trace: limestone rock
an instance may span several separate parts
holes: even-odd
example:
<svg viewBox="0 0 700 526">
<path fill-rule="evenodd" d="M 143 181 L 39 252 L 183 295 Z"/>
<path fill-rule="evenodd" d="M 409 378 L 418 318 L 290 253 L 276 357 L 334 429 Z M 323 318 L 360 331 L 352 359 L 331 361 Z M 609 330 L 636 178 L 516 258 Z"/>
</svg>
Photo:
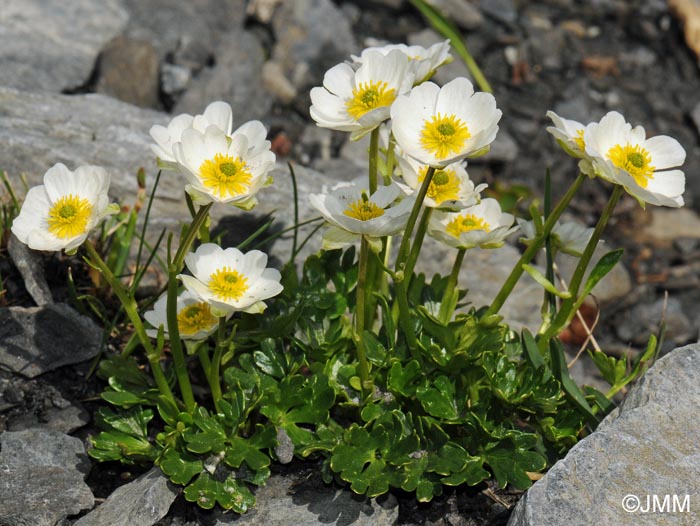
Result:
<svg viewBox="0 0 700 526">
<path fill-rule="evenodd" d="M 48 305 L 53 303 L 53 299 L 51 291 L 46 280 L 43 264 L 40 254 L 30 249 L 25 244 L 21 242 L 12 234 L 8 243 L 8 252 L 15 266 L 20 273 L 24 282 L 27 291 L 38 306 Z"/>
<path fill-rule="evenodd" d="M 74 523 L 74 526 L 149 526 L 154 524 L 166 515 L 178 492 L 158 468 L 155 467 L 134 481 L 118 488 L 97 508 Z"/>
<path fill-rule="evenodd" d="M 101 55 L 99 63 L 99 78 L 97 82 L 96 91 L 138 106 L 156 108 L 159 104 L 159 65 L 158 56 L 152 45 L 147 41 L 139 41 L 120 36 L 109 42 Z"/>
<path fill-rule="evenodd" d="M 372 500 L 359 497 L 347 489 L 340 489 L 323 483 L 319 477 L 309 480 L 301 481 L 286 477 L 275 475 L 268 480 L 266 485 L 256 492 L 257 503 L 255 509 L 239 517 L 228 516 L 220 518 L 215 526 L 239 525 L 252 526 L 316 526 L 320 524 L 329 525 L 377 526 L 392 526 L 398 518 L 398 506 L 394 497 L 390 496 Z"/>
<path fill-rule="evenodd" d="M 1 84 L 24 90 L 57 92 L 74 89 L 86 83 L 92 73 L 96 59 L 103 45 L 124 28 L 128 17 L 119 0 L 3 0 L 0 10 L 0 35 L 3 43 L 0 47 L 0 70 L 2 74 Z"/>
<path fill-rule="evenodd" d="M 9 526 L 53 526 L 66 517 L 92 507 L 94 503 L 94 496 L 82 479 L 90 466 L 82 443 L 79 439 L 59 433 L 39 430 L 29 430 L 20 432 L 6 432 L 0 435 L 0 525 Z"/>
<path fill-rule="evenodd" d="M 10 307 L 0 309 L 0 365 L 24 376 L 31 378 L 63 366 L 88 360 L 96 356 L 99 351 L 101 336 L 101 330 L 92 320 L 79 314 L 66 304 L 55 304 L 47 306 L 30 308 Z"/>
<path fill-rule="evenodd" d="M 239 125 L 248 120 L 263 118 L 272 105 L 272 98 L 262 87 L 261 72 L 265 58 L 262 46 L 253 33 L 244 31 L 228 32 L 222 39 L 217 49 L 215 66 L 203 70 L 190 83 L 186 91 L 175 107 L 174 114 L 184 113 L 197 114 L 202 112 L 209 103 L 215 100 L 223 100 L 231 104 L 235 121 Z"/>
<path fill-rule="evenodd" d="M 696 344 L 677 349 L 660 359 L 630 391 L 623 403 L 604 420 L 595 432 L 574 446 L 565 458 L 554 465 L 546 475 L 529 490 L 517 505 L 508 524 L 512 526 L 587 526 L 591 524 L 608 524 L 618 526 L 676 526 L 697 524 L 697 496 L 700 492 L 700 449 L 697 438 L 697 409 L 700 404 L 700 345 Z M 661 503 L 669 495 L 666 513 L 653 512 L 654 495 Z M 675 512 L 669 511 L 675 494 L 678 501 Z M 689 508 L 681 509 L 685 495 L 689 495 Z"/>
</svg>

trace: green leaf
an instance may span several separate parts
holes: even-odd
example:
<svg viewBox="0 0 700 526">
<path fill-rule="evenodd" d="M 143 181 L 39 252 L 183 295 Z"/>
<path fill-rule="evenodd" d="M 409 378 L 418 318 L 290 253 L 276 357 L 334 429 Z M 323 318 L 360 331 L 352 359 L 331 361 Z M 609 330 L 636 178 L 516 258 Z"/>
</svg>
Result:
<svg viewBox="0 0 700 526">
<path fill-rule="evenodd" d="M 574 312 L 578 309 L 588 295 L 598 283 L 601 280 L 612 270 L 624 254 L 624 249 L 617 249 L 619 250 L 612 251 L 602 256 L 590 273 L 584 285 L 578 300 L 576 301 Z"/>
<path fill-rule="evenodd" d="M 187 485 L 193 477 L 203 471 L 203 463 L 198 457 L 184 452 L 180 452 L 174 449 L 168 449 L 159 460 L 158 464 L 161 469 L 170 479 L 174 484 Z"/>
<path fill-rule="evenodd" d="M 126 464 L 131 464 L 137 462 L 143 462 L 152 461 L 158 456 L 158 449 L 153 446 L 147 439 L 140 437 L 117 431 L 100 432 L 97 436 L 91 437 L 93 448 L 88 451 L 89 455 L 99 461 L 120 461 Z"/>
<path fill-rule="evenodd" d="M 411 397 L 415 395 L 418 384 L 416 380 L 423 378 L 423 373 L 417 360 L 410 360 L 404 367 L 400 361 L 394 361 L 389 372 L 387 382 L 387 387 L 394 393 L 406 397 Z"/>
<path fill-rule="evenodd" d="M 484 453 L 484 461 L 490 466 L 499 484 L 503 489 L 508 483 L 519 489 L 526 489 L 530 487 L 532 483 L 526 472 L 541 472 L 546 466 L 546 459 L 539 453 L 532 451 L 524 451 L 516 449 L 495 449 Z"/>
<path fill-rule="evenodd" d="M 196 502 L 201 507 L 205 509 L 212 509 L 217 502 L 223 509 L 230 509 L 241 514 L 246 512 L 255 505 L 255 498 L 247 487 L 245 483 L 241 482 L 236 479 L 234 474 L 229 475 L 225 480 L 221 481 L 216 479 L 208 473 L 204 472 L 193 483 L 186 487 L 184 492 L 186 500 L 190 502 Z"/>
<path fill-rule="evenodd" d="M 533 336 L 527 329 L 523 329 L 521 335 L 522 347 L 531 365 L 536 369 L 547 366 L 542 355 Z"/>
<path fill-rule="evenodd" d="M 261 450 L 268 450 L 274 448 L 276 444 L 276 431 L 274 427 L 269 425 L 265 426 L 258 424 L 255 432 L 250 438 L 236 437 L 231 438 L 230 445 L 226 450 L 224 460 L 228 465 L 234 468 L 239 468 L 244 461 L 254 472 L 270 466 L 271 460 L 269 455 Z"/>
<path fill-rule="evenodd" d="M 554 339 L 550 341 L 550 351 L 552 370 L 556 378 L 558 379 L 566 393 L 578 408 L 592 424 L 597 424 L 599 419 L 593 412 L 585 397 L 578 386 L 571 377 L 567 366 L 563 348 L 560 342 Z"/>
<path fill-rule="evenodd" d="M 530 276 L 548 292 L 557 296 L 563 299 L 571 298 L 571 293 L 568 291 L 561 291 L 556 288 L 553 283 L 546 278 L 541 272 L 534 267 L 528 264 L 523 264 L 522 267 Z"/>
<path fill-rule="evenodd" d="M 148 433 L 147 428 L 148 423 L 153 417 L 153 410 L 135 407 L 128 410 L 115 412 L 106 407 L 101 407 L 96 414 L 96 424 L 104 429 L 117 431 L 138 437 L 146 437 Z"/>
<path fill-rule="evenodd" d="M 271 338 L 265 338 L 260 343 L 260 349 L 255 351 L 253 355 L 256 365 L 265 373 L 275 378 L 281 378 L 287 373 L 287 365 L 283 358 L 283 354 L 277 350 L 275 340 Z"/>
<path fill-rule="evenodd" d="M 449 420 L 456 420 L 459 416 L 459 410 L 456 403 L 454 386 L 448 377 L 444 375 L 440 375 L 434 381 L 432 385 L 423 385 L 417 389 L 416 394 L 424 409 L 427 413 L 438 418 Z"/>
<path fill-rule="evenodd" d="M 225 430 L 219 421 L 218 415 L 211 415 L 202 407 L 198 407 L 193 416 L 193 423 L 196 429 L 189 428 L 183 435 L 183 437 L 187 443 L 187 449 L 194 453 L 205 453 L 209 452 L 218 453 L 224 449 L 227 435 Z"/>
<path fill-rule="evenodd" d="M 589 350 L 588 353 L 594 363 L 605 380 L 612 386 L 616 386 L 619 382 L 623 381 L 626 373 L 627 364 L 625 359 L 617 359 L 613 356 L 609 356 L 602 352 Z"/>
</svg>

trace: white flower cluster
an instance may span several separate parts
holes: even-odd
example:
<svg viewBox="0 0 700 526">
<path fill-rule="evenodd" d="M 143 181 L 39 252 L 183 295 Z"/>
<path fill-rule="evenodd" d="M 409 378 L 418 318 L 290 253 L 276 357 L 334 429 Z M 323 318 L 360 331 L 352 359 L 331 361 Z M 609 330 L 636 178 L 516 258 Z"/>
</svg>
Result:
<svg viewBox="0 0 700 526">
<path fill-rule="evenodd" d="M 608 113 L 598 122 L 593 122 L 586 125 L 579 122 L 562 118 L 550 110 L 547 114 L 555 125 L 547 129 L 567 153 L 582 160 L 579 164 L 581 171 L 592 177 L 598 176 L 614 184 L 620 185 L 643 206 L 647 203 L 658 206 L 679 207 L 683 206 L 683 194 L 685 187 L 685 177 L 683 171 L 673 168 L 683 165 L 687 153 L 677 140 L 667 136 L 658 136 L 647 138 L 643 127 L 639 126 L 633 128 L 620 113 L 613 111 Z"/>
<path fill-rule="evenodd" d="M 312 89 L 310 114 L 319 126 L 351 133 L 351 139 L 356 140 L 388 122 L 386 135 L 391 135 L 396 164 L 396 176 L 401 178 L 370 193 L 367 182 L 344 183 L 325 193 L 311 195 L 311 201 L 331 226 L 324 232 L 324 248 L 343 247 L 363 235 L 376 249 L 380 237 L 396 234 L 404 229 L 418 191 L 430 170 L 432 175 L 423 204 L 440 212 L 433 217 L 428 233 L 437 239 L 461 248 L 499 246 L 512 231 L 513 216 L 502 213 L 495 199 L 481 204 L 480 194 L 487 185 L 475 185 L 469 178 L 463 159 L 486 153 L 496 136 L 501 113 L 492 94 L 475 92 L 471 82 L 465 78 L 458 78 L 441 87 L 428 80 L 438 67 L 450 61 L 449 45 L 446 41 L 427 48 L 400 44 L 366 49 L 350 63 L 338 64 L 326 73 L 322 87 Z M 458 229 L 448 217 L 461 211 L 463 218 L 481 218 L 477 221 L 462 220 Z"/>
</svg>

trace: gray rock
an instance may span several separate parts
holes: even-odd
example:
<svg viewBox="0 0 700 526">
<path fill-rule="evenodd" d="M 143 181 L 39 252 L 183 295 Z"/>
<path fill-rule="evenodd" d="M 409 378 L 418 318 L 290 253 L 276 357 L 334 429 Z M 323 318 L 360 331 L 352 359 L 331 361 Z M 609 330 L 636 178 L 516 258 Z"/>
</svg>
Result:
<svg viewBox="0 0 700 526">
<path fill-rule="evenodd" d="M 30 308 L 16 307 L 8 307 L 0 310 L 0 364 L 19 374 L 31 378 L 63 366 L 88 360 L 98 355 L 101 338 L 101 329 L 90 319 L 81 315 L 65 304 L 56 304 L 48 306 Z"/>
<path fill-rule="evenodd" d="M 177 495 L 178 491 L 161 472 L 159 468 L 155 467 L 134 481 L 118 488 L 97 508 L 74 523 L 74 526 L 151 526 L 165 516 Z"/>
<path fill-rule="evenodd" d="M 664 300 L 660 299 L 651 304 L 641 303 L 636 305 L 619 317 L 615 327 L 618 337 L 624 342 L 630 342 L 636 345 L 645 345 L 650 335 L 658 333 L 660 322 L 664 319 L 666 328 L 665 339 L 671 346 L 689 343 L 695 334 L 697 329 L 693 326 L 683 310 L 682 304 L 678 298 L 670 297 L 664 313 Z"/>
<path fill-rule="evenodd" d="M 519 153 L 519 147 L 514 139 L 506 130 L 501 127 L 488 153 L 482 157 L 474 159 L 472 162 L 500 162 L 507 163 L 515 161 L 518 157 Z"/>
<path fill-rule="evenodd" d="M 15 468 L 24 468 L 28 466 L 36 466 L 53 467 L 76 470 L 86 475 L 90 470 L 91 464 L 85 452 L 84 445 L 80 439 L 59 432 L 35 429 L 13 432 L 7 432 L 0 434 L 0 464 L 6 467 Z"/>
<path fill-rule="evenodd" d="M 517 9 L 514 4 L 513 0 L 481 0 L 479 3 L 481 10 L 487 15 L 498 21 L 512 24 L 516 22 L 518 15 Z"/>
<path fill-rule="evenodd" d="M 258 526 L 314 526 L 321 525 L 391 526 L 398 520 L 398 504 L 393 496 L 372 500 L 359 497 L 351 491 L 324 484 L 320 479 L 300 480 L 275 475 L 268 480 L 266 485 L 256 492 L 256 508 L 242 516 L 226 516 L 218 519 L 215 526 L 237 525 Z"/>
<path fill-rule="evenodd" d="M 94 498 L 89 488 L 83 481 L 84 474 L 88 472 L 90 466 L 82 443 L 79 439 L 58 433 L 36 430 L 18 432 L 6 432 L 0 435 L 0 514 L 0 524 L 11 526 L 54 526 L 58 521 L 92 507 L 94 503 Z"/>
<path fill-rule="evenodd" d="M 177 64 L 196 71 L 205 65 L 211 58 L 222 33 L 241 29 L 245 18 L 245 0 L 122 0 L 131 17 L 125 31 L 126 36 L 138 40 L 145 40 L 151 42 L 161 58 L 168 56 Z"/>
<path fill-rule="evenodd" d="M 159 104 L 159 66 L 158 55 L 150 42 L 133 40 L 123 36 L 119 36 L 109 42 L 101 54 L 99 64 L 99 77 L 97 82 L 96 91 L 138 106 L 157 108 Z"/>
<path fill-rule="evenodd" d="M 700 103 L 696 104 L 691 113 L 691 118 L 699 134 L 700 132 Z"/>
<path fill-rule="evenodd" d="M 46 280 L 43 264 L 40 254 L 28 248 L 25 244 L 21 242 L 12 234 L 8 243 L 8 251 L 13 263 L 22 277 L 27 291 L 38 306 L 48 305 L 53 303 L 53 298 L 50 289 Z"/>
<path fill-rule="evenodd" d="M 3 43 L 0 49 L 0 70 L 2 74 L 1 84 L 25 90 L 58 92 L 73 89 L 82 85 L 89 79 L 97 57 L 103 45 L 124 28 L 128 17 L 119 0 L 72 0 L 68 2 L 60 0 L 4 0 L 0 12 L 0 33 Z"/>
<path fill-rule="evenodd" d="M 428 0 L 428 3 L 434 7 L 449 20 L 455 23 L 462 28 L 472 30 L 479 28 L 483 23 L 484 19 L 482 14 L 476 5 L 467 0 Z"/>
<path fill-rule="evenodd" d="M 216 63 L 213 67 L 202 70 L 190 83 L 188 88 L 176 105 L 173 113 L 201 113 L 210 101 L 223 100 L 231 104 L 235 121 L 241 123 L 253 119 L 262 119 L 271 107 L 272 97 L 262 88 L 261 72 L 265 59 L 263 47 L 253 33 L 244 31 L 226 33 L 216 51 Z"/>
<path fill-rule="evenodd" d="M 172 96 L 176 96 L 182 93 L 186 88 L 191 78 L 191 70 L 188 68 L 168 63 L 164 63 L 161 67 L 161 88 L 164 93 Z"/>
<path fill-rule="evenodd" d="M 350 54 L 359 51 L 350 23 L 341 10 L 335 6 L 331 0 L 299 0 L 292 2 L 284 2 L 275 12 L 272 19 L 272 26 L 277 39 L 271 57 L 281 64 L 287 76 L 299 91 L 321 83 L 324 72 L 338 63 L 348 59 Z"/>
<path fill-rule="evenodd" d="M 261 78 L 265 89 L 279 101 L 284 104 L 289 104 L 297 97 L 298 93 L 296 89 L 289 79 L 285 76 L 283 67 L 277 61 L 267 61 L 263 66 L 261 74 Z"/>
<path fill-rule="evenodd" d="M 697 524 L 697 497 L 700 492 L 700 450 L 697 439 L 697 409 L 700 402 L 700 344 L 677 349 L 660 359 L 630 391 L 623 403 L 604 420 L 595 432 L 581 441 L 539 481 L 525 495 L 517 505 L 509 521 L 509 526 L 586 526 L 593 524 L 624 526 L 675 526 Z M 672 506 L 674 494 L 678 502 L 675 512 L 642 512 L 649 505 L 654 506 L 654 495 L 661 502 L 668 495 L 668 507 Z M 679 510 L 687 494 L 690 507 Z"/>
<path fill-rule="evenodd" d="M 86 425 L 90 422 L 90 415 L 81 405 L 72 403 L 65 407 L 52 407 L 37 414 L 31 413 L 24 413 L 11 418 L 8 422 L 7 426 L 9 431 L 21 431 L 31 429 L 39 429 L 59 432 L 64 433 L 71 433 L 80 428 Z"/>
</svg>

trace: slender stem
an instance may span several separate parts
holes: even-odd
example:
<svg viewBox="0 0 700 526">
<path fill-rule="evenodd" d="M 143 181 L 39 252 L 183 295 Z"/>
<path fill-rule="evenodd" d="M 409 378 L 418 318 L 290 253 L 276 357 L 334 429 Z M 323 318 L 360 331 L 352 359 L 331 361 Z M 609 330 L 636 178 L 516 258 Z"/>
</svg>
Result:
<svg viewBox="0 0 700 526">
<path fill-rule="evenodd" d="M 453 267 L 446 286 L 440 306 L 439 317 L 440 321 L 446 324 L 450 321 L 453 311 L 452 304 L 457 293 L 458 276 L 466 253 L 466 249 L 462 248 L 459 249 L 454 262 Z"/>
<path fill-rule="evenodd" d="M 378 183 L 378 164 L 379 142 L 379 127 L 377 127 L 372 130 L 370 137 L 369 158 L 369 191 L 370 195 L 377 191 Z"/>
<path fill-rule="evenodd" d="M 421 249 L 433 210 L 434 208 L 426 207 L 422 215 L 416 231 L 416 233 L 409 255 L 404 272 L 405 278 L 410 283 L 411 277 Z"/>
<path fill-rule="evenodd" d="M 186 410 L 191 413 L 194 409 L 195 403 L 191 385 L 189 378 L 185 356 L 182 347 L 182 343 L 179 332 L 177 305 L 178 289 L 177 274 L 173 268 L 169 272 L 167 296 L 166 313 L 168 329 L 168 336 L 170 343 L 171 354 L 173 358 L 174 367 L 180 390 Z"/>
<path fill-rule="evenodd" d="M 580 174 L 548 217 L 543 227 L 543 232 L 531 242 L 518 261 L 490 306 L 484 314 L 486 316 L 497 314 L 500 309 L 503 305 L 517 283 L 524 270 L 523 265 L 528 264 L 543 244 L 557 221 L 586 178 L 585 174 Z"/>
<path fill-rule="evenodd" d="M 570 320 L 574 316 L 579 304 L 578 292 L 586 271 L 601 237 L 606 225 L 609 221 L 618 202 L 622 194 L 623 188 L 619 185 L 615 185 L 606 207 L 600 217 L 592 235 L 581 257 L 572 277 L 568 287 L 571 297 L 564 301 L 552 324 L 548 326 L 542 334 L 538 344 L 542 347 L 548 344 L 549 340 L 556 335 Z"/>
<path fill-rule="evenodd" d="M 198 357 L 204 373 L 208 381 L 210 377 L 211 364 L 211 360 L 209 357 L 209 349 L 207 345 L 199 345 L 197 352 Z"/>
<path fill-rule="evenodd" d="M 154 349 L 150 339 L 147 335 L 141 319 L 138 313 L 138 307 L 132 294 L 127 291 L 119 280 L 114 275 L 90 241 L 86 241 L 83 245 L 87 250 L 91 263 L 98 268 L 117 296 L 131 322 L 138 337 L 146 352 L 147 358 L 151 366 L 151 370 L 159 390 L 160 394 L 175 402 L 174 397 L 163 372 L 160 367 L 160 354 Z"/>
<path fill-rule="evenodd" d="M 187 232 L 185 239 L 181 241 L 178 248 L 172 263 L 172 267 L 175 269 L 176 273 L 180 272 L 183 266 L 184 259 L 191 247 L 207 217 L 213 203 L 209 203 L 199 208 Z"/>
<path fill-rule="evenodd" d="M 227 340 L 225 336 L 226 317 L 220 317 L 215 348 L 213 358 L 210 365 L 209 370 L 208 380 L 212 394 L 213 402 L 218 413 L 219 409 L 219 403 L 222 398 L 222 393 L 220 379 L 220 368 L 223 355 Z"/>
<path fill-rule="evenodd" d="M 385 185 L 390 185 L 394 171 L 395 163 L 395 149 L 396 141 L 392 133 L 390 134 L 388 148 L 386 158 L 386 173 L 384 176 L 384 181 Z"/>
<path fill-rule="evenodd" d="M 358 371 L 361 381 L 363 400 L 373 392 L 373 387 L 372 382 L 369 376 L 369 369 L 366 357 L 363 335 L 365 328 L 366 315 L 365 311 L 366 305 L 367 281 L 367 266 L 369 255 L 369 244 L 364 235 L 361 240 L 359 258 L 359 263 L 357 289 L 355 320 L 355 338 L 358 363 Z"/>
<path fill-rule="evenodd" d="M 435 171 L 435 167 L 429 167 L 426 173 L 426 175 L 420 188 L 417 197 L 410 214 L 407 223 L 398 252 L 395 269 L 397 272 L 405 269 L 406 260 L 409 254 L 409 246 L 412 233 L 419 213 L 431 182 Z"/>
</svg>

